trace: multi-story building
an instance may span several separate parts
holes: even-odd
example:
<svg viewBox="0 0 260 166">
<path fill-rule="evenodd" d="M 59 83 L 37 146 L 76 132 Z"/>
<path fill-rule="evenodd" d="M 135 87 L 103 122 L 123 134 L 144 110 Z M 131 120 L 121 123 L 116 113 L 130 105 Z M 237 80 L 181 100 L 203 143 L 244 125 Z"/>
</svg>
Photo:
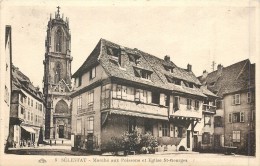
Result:
<svg viewBox="0 0 260 166">
<path fill-rule="evenodd" d="M 25 75 L 16 67 L 12 65 L 12 87 L 11 102 L 10 125 L 10 139 L 12 143 L 12 146 L 16 147 L 21 146 L 31 146 L 32 144 L 36 145 L 36 143 L 40 143 L 43 141 L 44 127 L 45 106 L 44 103 L 43 94 L 40 92 L 38 87 L 34 87 L 29 78 Z"/>
<path fill-rule="evenodd" d="M 215 130 L 214 132 L 216 137 L 220 136 L 221 140 L 221 145 L 229 146 L 237 147 L 239 153 L 250 154 L 255 154 L 255 87 L 255 64 L 251 64 L 249 60 L 247 59 L 245 60 L 226 67 L 219 65 L 217 70 L 210 73 L 204 72 L 200 79 L 203 84 L 207 85 L 210 90 L 221 98 L 217 101 L 217 113 L 214 118 L 215 118 Z"/>
<path fill-rule="evenodd" d="M 61 138 L 70 139 L 71 127 L 71 101 L 69 96 L 71 89 L 71 64 L 72 58 L 70 54 L 71 50 L 71 37 L 69 27 L 69 22 L 67 17 L 64 21 L 63 15 L 61 18 L 59 8 L 58 6 L 58 10 L 55 14 L 54 18 L 50 17 L 47 28 L 47 34 L 45 42 L 45 60 L 43 61 L 44 65 L 44 76 L 43 80 L 44 84 L 43 92 L 45 97 L 46 107 L 46 130 L 45 135 L 47 139 L 57 139 Z"/>
<path fill-rule="evenodd" d="M 11 26 L 6 26 L 5 29 L 5 42 L 4 49 L 0 49 L 5 51 L 4 53 L 3 51 L 3 56 L 0 56 L 0 63 L 1 61 L 0 68 L 0 76 L 1 74 L 0 89 L 1 93 L 0 94 L 0 98 L 1 112 L 0 112 L 2 131 L 0 138 L 1 136 L 1 154 L 3 154 L 8 148 L 7 139 L 8 141 L 9 129 L 10 107 L 10 100 L 12 87 L 11 84 L 11 74 L 12 54 L 12 41 L 11 30 Z"/>
<path fill-rule="evenodd" d="M 127 48 L 103 39 L 101 39 L 90 55 L 78 70 L 72 76 L 75 80 L 74 90 L 71 95 L 72 99 L 72 133 L 78 136 L 77 138 L 81 141 L 81 147 L 90 150 L 102 150 L 111 138 L 115 136 L 118 137 L 127 131 L 132 132 L 134 128 L 139 128 L 142 133 L 151 132 L 157 139 L 159 143 L 158 151 L 192 150 L 193 144 L 193 134 L 196 123 L 202 119 L 202 106 L 203 102 L 207 97 L 200 88 L 201 84 L 192 72 L 190 64 L 186 69 L 179 68 L 171 61 L 169 55 L 162 59 L 136 49 Z M 205 89 L 205 91 L 215 96 L 215 95 Z"/>
</svg>

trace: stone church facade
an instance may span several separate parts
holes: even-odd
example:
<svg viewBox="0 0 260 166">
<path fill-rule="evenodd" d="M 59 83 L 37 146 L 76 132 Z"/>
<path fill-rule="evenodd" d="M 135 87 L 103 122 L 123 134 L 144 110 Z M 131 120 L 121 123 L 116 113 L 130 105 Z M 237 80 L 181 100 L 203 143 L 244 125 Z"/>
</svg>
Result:
<svg viewBox="0 0 260 166">
<path fill-rule="evenodd" d="M 50 19 L 47 26 L 47 35 L 45 41 L 45 60 L 43 61 L 44 67 L 44 76 L 43 80 L 44 86 L 43 90 L 45 98 L 46 106 L 46 119 L 45 123 L 46 128 L 45 137 L 47 139 L 57 139 L 61 138 L 70 139 L 71 129 L 71 100 L 69 96 L 71 91 L 71 68 L 72 56 L 70 55 L 71 51 L 71 37 L 68 18 L 64 20 L 63 15 L 61 18 L 60 12 L 58 6 L 58 10 L 59 11 L 55 12 L 55 17 L 50 16 Z"/>
</svg>

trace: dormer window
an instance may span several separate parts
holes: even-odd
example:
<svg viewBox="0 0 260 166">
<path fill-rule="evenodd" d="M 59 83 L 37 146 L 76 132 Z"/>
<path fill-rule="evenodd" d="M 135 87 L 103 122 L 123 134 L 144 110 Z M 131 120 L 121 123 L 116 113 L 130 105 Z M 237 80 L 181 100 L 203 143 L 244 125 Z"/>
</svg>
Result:
<svg viewBox="0 0 260 166">
<path fill-rule="evenodd" d="M 181 85 L 181 80 L 176 78 L 175 78 L 165 75 L 168 82 L 171 83 L 175 84 L 176 85 Z"/>
<path fill-rule="evenodd" d="M 117 48 L 107 46 L 107 54 L 110 55 L 110 60 L 115 62 L 119 65 L 121 65 L 121 50 Z"/>
<path fill-rule="evenodd" d="M 209 82 L 209 86 L 214 86 L 215 84 L 215 82 L 211 82 L 210 84 Z"/>
<path fill-rule="evenodd" d="M 171 73 L 173 73 L 173 71 L 174 67 L 166 66 L 164 66 L 165 70 Z"/>
<path fill-rule="evenodd" d="M 152 71 L 150 71 L 143 69 L 134 67 L 134 72 L 136 77 L 139 77 L 144 79 L 151 80 L 151 77 Z"/>
<path fill-rule="evenodd" d="M 128 53 L 129 60 L 130 62 L 134 62 L 135 64 L 139 64 L 140 62 L 140 56 L 135 54 Z"/>
</svg>

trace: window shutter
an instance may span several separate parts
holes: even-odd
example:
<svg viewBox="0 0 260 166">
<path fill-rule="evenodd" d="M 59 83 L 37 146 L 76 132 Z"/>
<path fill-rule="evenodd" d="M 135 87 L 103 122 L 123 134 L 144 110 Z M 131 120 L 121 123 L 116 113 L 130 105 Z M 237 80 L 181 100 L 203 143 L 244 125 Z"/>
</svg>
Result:
<svg viewBox="0 0 260 166">
<path fill-rule="evenodd" d="M 233 95 L 232 98 L 232 105 L 235 105 L 235 95 Z"/>
<path fill-rule="evenodd" d="M 117 98 L 121 98 L 122 96 L 122 86 L 121 85 L 117 85 Z"/>
<path fill-rule="evenodd" d="M 165 94 L 161 93 L 160 94 L 160 105 L 166 106 L 165 105 Z"/>
<path fill-rule="evenodd" d="M 237 142 L 240 142 L 240 131 L 237 131 Z"/>
<path fill-rule="evenodd" d="M 174 111 L 173 108 L 174 109 L 173 107 L 174 105 L 173 102 L 174 98 L 171 94 L 169 97 L 169 106 L 170 112 L 175 112 Z M 172 110 L 173 110 L 173 111 L 172 111 Z"/>
<path fill-rule="evenodd" d="M 147 91 L 147 97 L 148 101 L 147 102 L 148 104 L 151 103 L 152 100 L 151 95 L 151 91 Z"/>
<path fill-rule="evenodd" d="M 170 137 L 174 137 L 174 128 L 172 123 L 170 123 Z"/>
<path fill-rule="evenodd" d="M 117 96 L 117 85 L 115 84 L 111 85 L 113 86 L 112 95 L 113 98 L 116 98 Z"/>
<path fill-rule="evenodd" d="M 122 97 L 123 99 L 127 99 L 127 87 L 126 86 L 122 86 Z"/>
<path fill-rule="evenodd" d="M 159 137 L 162 137 L 162 125 L 159 121 L 158 126 L 158 131 Z"/>
<path fill-rule="evenodd" d="M 245 122 L 245 116 L 244 112 L 240 112 L 240 122 Z"/>
<path fill-rule="evenodd" d="M 140 89 L 135 89 L 135 101 L 140 101 Z"/>
<path fill-rule="evenodd" d="M 140 101 L 143 102 L 144 100 L 144 90 L 141 89 L 139 90 L 140 94 Z"/>
</svg>

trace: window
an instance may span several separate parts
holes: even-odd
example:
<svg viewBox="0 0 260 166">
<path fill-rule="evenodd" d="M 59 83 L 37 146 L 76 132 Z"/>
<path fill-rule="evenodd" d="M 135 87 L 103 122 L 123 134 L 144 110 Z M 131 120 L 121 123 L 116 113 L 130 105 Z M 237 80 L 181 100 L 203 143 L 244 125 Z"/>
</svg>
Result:
<svg viewBox="0 0 260 166">
<path fill-rule="evenodd" d="M 204 115 L 204 126 L 208 125 L 211 126 L 211 116 L 209 115 Z"/>
<path fill-rule="evenodd" d="M 79 76 L 78 79 L 78 87 L 82 85 L 82 76 Z"/>
<path fill-rule="evenodd" d="M 33 108 L 33 100 L 31 98 L 31 105 Z"/>
<path fill-rule="evenodd" d="M 88 109 L 89 111 L 93 111 L 94 95 L 94 91 L 90 92 L 88 94 Z"/>
<path fill-rule="evenodd" d="M 140 89 L 135 89 L 135 101 L 140 101 Z"/>
<path fill-rule="evenodd" d="M 93 67 L 90 71 L 90 79 L 92 79 L 96 77 L 96 67 Z"/>
<path fill-rule="evenodd" d="M 152 92 L 152 103 L 157 104 L 159 104 L 160 100 L 160 93 L 158 92 Z"/>
<path fill-rule="evenodd" d="M 108 85 L 103 85 L 102 88 L 102 97 L 101 95 L 102 99 L 107 99 L 111 96 L 110 95 L 111 84 L 106 84 Z"/>
<path fill-rule="evenodd" d="M 247 103 L 251 103 L 251 93 L 249 91 L 247 94 Z"/>
<path fill-rule="evenodd" d="M 240 142 L 240 131 L 233 131 L 233 135 L 232 136 L 233 142 Z"/>
<path fill-rule="evenodd" d="M 191 105 L 192 101 L 191 99 L 187 99 L 187 109 L 190 110 L 191 109 Z"/>
<path fill-rule="evenodd" d="M 117 93 L 117 98 L 122 98 L 122 86 L 121 85 L 117 85 L 117 91 L 116 95 Z"/>
<path fill-rule="evenodd" d="M 87 120 L 87 132 L 89 133 L 93 133 L 94 127 L 94 117 L 88 117 Z"/>
<path fill-rule="evenodd" d="M 162 123 L 162 136 L 168 136 L 169 134 L 169 126 L 167 122 L 163 122 L 165 123 Z"/>
<path fill-rule="evenodd" d="M 39 110 L 42 111 L 42 104 L 39 104 Z"/>
<path fill-rule="evenodd" d="M 244 113 L 242 112 L 235 112 L 237 113 L 233 113 L 233 123 L 242 122 L 244 122 Z"/>
<path fill-rule="evenodd" d="M 140 77 L 148 80 L 151 80 L 151 77 L 152 71 L 150 71 L 138 68 L 134 67 L 134 72 L 136 77 Z"/>
<path fill-rule="evenodd" d="M 179 96 L 175 96 L 174 98 L 174 102 L 173 107 L 174 111 L 175 111 L 179 110 L 179 106 L 180 102 L 179 104 L 180 99 Z"/>
<path fill-rule="evenodd" d="M 24 118 L 26 121 L 26 114 L 27 114 L 26 110 L 24 110 Z"/>
<path fill-rule="evenodd" d="M 220 116 L 215 116 L 214 119 L 214 127 L 223 127 L 222 124 L 222 117 Z"/>
<path fill-rule="evenodd" d="M 195 100 L 195 110 L 199 110 L 199 101 L 197 100 Z"/>
<path fill-rule="evenodd" d="M 131 62 L 135 62 L 136 64 L 140 62 L 140 58 L 139 60 L 140 56 L 139 55 L 133 54 L 128 53 L 129 61 Z"/>
<path fill-rule="evenodd" d="M 28 110 L 28 121 L 30 121 L 30 112 Z"/>
<path fill-rule="evenodd" d="M 173 73 L 173 68 L 175 67 L 165 66 L 164 65 L 165 70 L 171 72 L 169 73 Z"/>
<path fill-rule="evenodd" d="M 240 104 L 240 94 L 236 94 L 232 96 L 233 100 L 232 98 L 232 104 L 235 105 Z"/>
<path fill-rule="evenodd" d="M 33 113 L 31 113 L 31 120 L 33 123 Z"/>
<path fill-rule="evenodd" d="M 141 71 L 142 77 L 142 78 L 146 79 L 151 80 L 151 73 L 147 71 L 143 70 Z"/>
<path fill-rule="evenodd" d="M 37 110 L 38 105 L 37 101 L 35 106 L 36 108 Z"/>
<path fill-rule="evenodd" d="M 56 33 L 56 50 L 57 52 L 61 52 L 62 44 L 62 32 L 60 28 L 59 28 Z"/>
<path fill-rule="evenodd" d="M 77 101 L 77 105 L 78 111 L 79 113 L 82 108 L 82 96 L 80 96 L 82 95 L 78 96 Z"/>
<path fill-rule="evenodd" d="M 20 95 L 20 102 L 23 103 L 23 97 L 24 96 Z"/>
<path fill-rule="evenodd" d="M 216 103 L 216 109 L 223 109 L 223 100 L 218 100 Z"/>
<path fill-rule="evenodd" d="M 127 87 L 126 86 L 122 86 L 122 98 L 125 99 L 127 98 Z"/>
<path fill-rule="evenodd" d="M 61 64 L 59 63 L 56 64 L 55 78 L 55 83 L 58 83 L 61 79 Z"/>
<path fill-rule="evenodd" d="M 28 104 L 30 107 L 30 98 L 28 96 Z"/>
<path fill-rule="evenodd" d="M 210 144 L 210 133 L 208 132 L 204 132 L 202 135 L 202 143 L 205 144 Z"/>
<path fill-rule="evenodd" d="M 24 107 L 21 107 L 21 114 L 24 114 Z"/>
</svg>

